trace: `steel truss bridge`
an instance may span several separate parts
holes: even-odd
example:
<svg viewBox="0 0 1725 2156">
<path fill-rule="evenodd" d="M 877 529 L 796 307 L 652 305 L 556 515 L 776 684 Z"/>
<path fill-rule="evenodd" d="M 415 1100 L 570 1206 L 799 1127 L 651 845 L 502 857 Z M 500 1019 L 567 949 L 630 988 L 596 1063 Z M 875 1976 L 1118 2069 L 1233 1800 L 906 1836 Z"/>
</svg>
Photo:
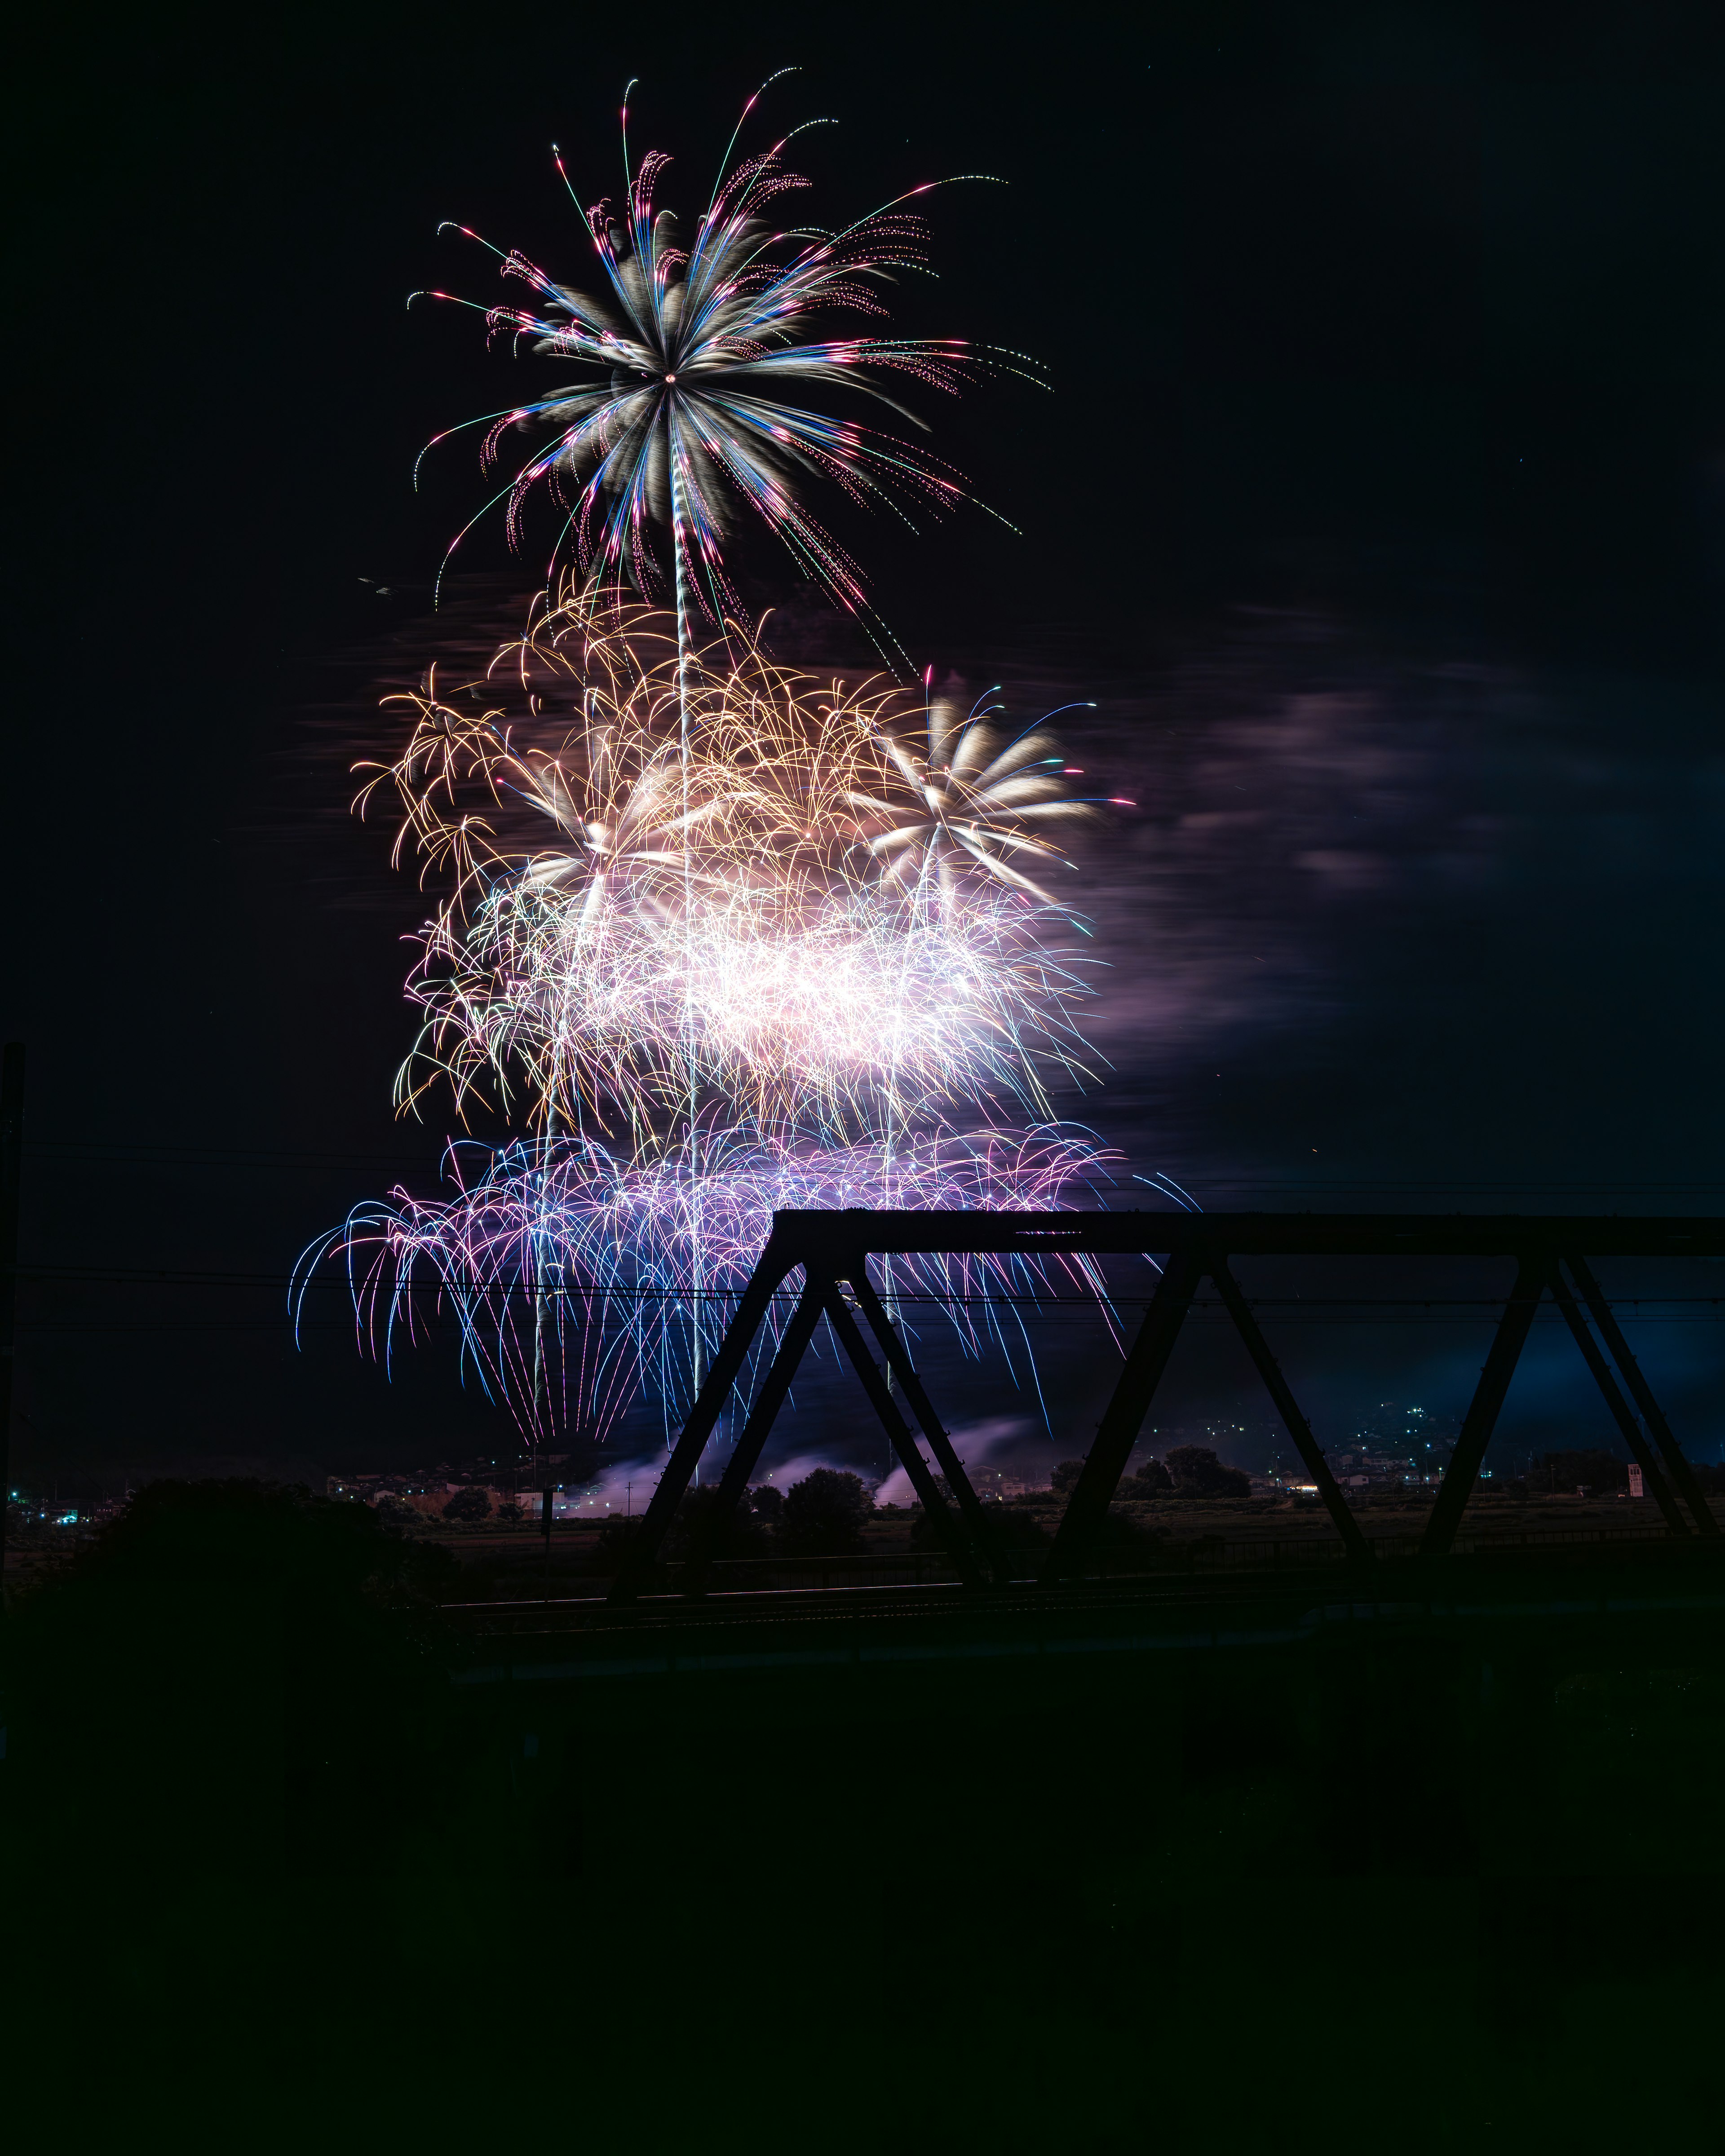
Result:
<svg viewBox="0 0 1725 2156">
<path fill-rule="evenodd" d="M 704 1594 L 713 1552 L 741 1501 L 817 1326 L 824 1318 L 855 1370 L 965 1586 L 1009 1585 L 1014 1574 L 867 1267 L 871 1255 L 944 1255 L 1144 1256 L 1161 1260 L 1161 1275 L 1041 1568 L 1042 1584 L 1053 1587 L 1087 1570 L 1101 1527 L 1199 1286 L 1209 1277 L 1255 1366 L 1352 1561 L 1369 1565 L 1373 1553 L 1230 1265 L 1236 1256 L 1514 1259 L 1517 1270 L 1421 1542 L 1422 1557 L 1448 1553 L 1537 1312 L 1547 1295 L 1554 1301 L 1673 1536 L 1718 1539 L 1721 1529 L 1590 1266 L 1592 1259 L 1711 1257 L 1725 1255 L 1725 1219 L 1029 1212 L 875 1212 L 781 1210 L 612 1588 L 613 1604 L 634 1602 L 652 1575 L 667 1532 L 703 1452 L 743 1373 L 774 1298 L 797 1272 L 802 1286 L 684 1568 L 685 1596 Z"/>
</svg>

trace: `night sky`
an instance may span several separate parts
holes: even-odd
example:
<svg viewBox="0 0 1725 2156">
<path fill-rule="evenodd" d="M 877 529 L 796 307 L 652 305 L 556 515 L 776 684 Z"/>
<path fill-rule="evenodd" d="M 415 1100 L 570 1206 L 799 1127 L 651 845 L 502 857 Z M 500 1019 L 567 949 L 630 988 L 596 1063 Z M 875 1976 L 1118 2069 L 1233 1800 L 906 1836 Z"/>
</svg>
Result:
<svg viewBox="0 0 1725 2156">
<path fill-rule="evenodd" d="M 240 1459 L 364 1468 L 505 1447 L 509 1427 L 434 1349 L 383 1376 L 357 1356 L 333 1296 L 296 1352 L 284 1314 L 287 1270 L 309 1239 L 395 1180 L 431 1190 L 445 1126 L 395 1122 L 390 1084 L 412 1031 L 399 988 L 419 906 L 379 827 L 351 820 L 349 764 L 389 742 L 377 699 L 519 620 L 540 563 L 484 531 L 435 618 L 429 588 L 444 545 L 483 497 L 473 449 L 452 444 L 413 492 L 413 459 L 433 432 L 512 398 L 533 365 L 486 352 L 473 317 L 402 304 L 415 286 L 497 291 L 485 258 L 434 233 L 455 218 L 582 279 L 585 244 L 548 155 L 558 141 L 585 200 L 616 189 L 618 96 L 633 73 L 635 140 L 677 153 L 665 198 L 704 186 L 742 100 L 778 64 L 773 116 L 837 116 L 797 158 L 835 218 L 946 172 L 1002 176 L 933 199 L 935 283 L 903 295 L 906 326 L 1021 347 L 1046 362 L 1055 395 L 1005 382 L 920 403 L 935 441 L 1023 536 L 968 513 L 922 534 L 832 513 L 908 650 L 956 684 L 1002 683 L 1013 709 L 1093 698 L 1070 746 L 1137 806 L 1086 847 L 1083 876 L 1107 973 L 1090 1031 L 1112 1067 L 1102 1091 L 1062 1107 L 1210 1208 L 1725 1211 L 1718 948 L 1725 788 L 1719 602 L 1725 564 L 1721 65 L 1707 9 L 1186 8 L 1060 16 L 988 10 L 931 38 L 924 10 L 846 18 L 846 40 L 764 10 L 734 39 L 711 13 L 685 36 L 675 13 L 375 12 L 363 33 L 59 30 L 13 116 L 28 159 L 11 277 L 30 370 L 15 468 L 3 1029 L 30 1054 L 15 1481 L 47 1483 Z M 1460 1410 L 1484 1343 L 1477 1328 L 1384 1327 L 1291 1341 L 1287 1359 L 1328 1442 L 1380 1399 Z M 857 670 L 868 656 L 768 543 L 738 554 L 750 603 L 778 607 L 785 654 Z M 1647 1357 L 1695 1453 L 1721 1457 L 1715 1326 L 1646 1327 Z M 1543 1332 L 1499 1445 L 1605 1441 L 1605 1416 Z M 814 1391 L 787 1445 L 864 1463 L 880 1450 Z M 1195 1417 L 1249 1397 L 1234 1363 L 1201 1339 L 1174 1405 Z M 947 1415 L 1029 1429 L 999 1373 L 982 1373 Z M 1699 1295 L 1725 1277 L 1698 1268 L 1645 1291 Z"/>
</svg>

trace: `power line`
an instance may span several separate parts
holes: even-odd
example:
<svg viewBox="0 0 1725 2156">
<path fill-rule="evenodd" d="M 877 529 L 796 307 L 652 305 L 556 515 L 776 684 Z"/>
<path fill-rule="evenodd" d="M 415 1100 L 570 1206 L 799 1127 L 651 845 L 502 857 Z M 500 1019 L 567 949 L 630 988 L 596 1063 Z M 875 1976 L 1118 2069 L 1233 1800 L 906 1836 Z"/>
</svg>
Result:
<svg viewBox="0 0 1725 2156">
<path fill-rule="evenodd" d="M 280 1312 L 269 1317 L 173 1317 L 148 1320 L 48 1320 L 20 1323 L 18 1331 L 32 1337 L 110 1336 L 176 1332 L 279 1332 L 285 1337 L 315 1332 L 362 1332 L 370 1338 L 383 1333 L 383 1317 L 321 1317 L 292 1320 Z M 1448 1328 L 1486 1320 L 1442 1317 L 1295 1316 L 1278 1319 L 1276 1329 L 1337 1327 L 1405 1330 Z M 412 1320 L 412 1337 L 418 1339 L 439 1330 L 463 1337 L 479 1330 L 491 1337 L 495 1327 L 464 1324 L 456 1312 L 416 1312 Z M 1638 1326 L 1699 1326 L 1722 1322 L 1720 1315 L 1661 1317 L 1634 1314 Z M 1045 1310 L 1014 1306 L 1020 1316 L 1049 1324 L 1077 1327 L 1081 1314 L 1072 1310 Z M 1187 1323 L 1232 1333 L 1232 1321 L 1225 1315 L 1193 1314 Z M 1533 1322 L 1543 1329 L 1553 1329 L 1564 1320 L 1555 1311 L 1541 1312 Z M 398 1340 L 409 1337 L 404 1320 L 395 1327 Z"/>
<path fill-rule="evenodd" d="M 187 1269 L 36 1265 L 18 1267 L 18 1279 L 47 1286 L 106 1286 L 354 1293 L 354 1284 L 341 1276 L 244 1272 L 216 1268 Z M 894 1301 L 907 1306 L 1098 1310 L 1105 1303 L 1121 1311 L 1147 1307 L 1147 1291 L 1068 1294 L 1050 1291 L 953 1292 L 894 1286 Z M 1299 1294 L 1248 1296 L 1252 1307 L 1286 1312 L 1370 1309 L 1497 1311 L 1503 1305 L 1503 1296 L 1314 1296 Z M 682 1303 L 692 1299 L 688 1289 L 593 1282 L 529 1283 L 511 1276 L 464 1284 L 463 1294 L 555 1297 L 572 1301 L 608 1301 Z M 442 1278 L 409 1279 L 370 1291 L 362 1274 L 358 1291 L 367 1301 L 401 1301 L 413 1297 L 454 1299 L 458 1291 Z M 1722 1295 L 1650 1295 L 1612 1296 L 1611 1306 L 1639 1312 L 1644 1306 L 1718 1307 L 1725 1303 Z M 704 1288 L 697 1299 L 711 1305 L 736 1300 L 744 1291 L 740 1286 Z M 1199 1295 L 1190 1302 L 1194 1310 L 1224 1308 L 1220 1298 Z M 795 1290 L 781 1290 L 773 1300 L 793 1305 L 798 1298 Z"/>
<path fill-rule="evenodd" d="M 1275 1175 L 1204 1175 L 1189 1170 L 1183 1180 L 1193 1192 L 1257 1191 L 1317 1194 L 1419 1192 L 1452 1194 L 1676 1194 L 1709 1195 L 1725 1191 L 1725 1182 L 1715 1180 L 1589 1180 L 1568 1178 L 1453 1179 L 1435 1176 L 1322 1178 Z M 198 1146 L 191 1143 L 74 1139 L 30 1141 L 23 1147 L 27 1158 L 48 1161 L 170 1165 L 318 1167 L 399 1166 L 428 1168 L 437 1165 L 426 1152 L 345 1151 L 337 1149 Z M 449 1142 L 462 1151 L 501 1152 L 507 1147 L 485 1140 L 460 1137 Z"/>
</svg>

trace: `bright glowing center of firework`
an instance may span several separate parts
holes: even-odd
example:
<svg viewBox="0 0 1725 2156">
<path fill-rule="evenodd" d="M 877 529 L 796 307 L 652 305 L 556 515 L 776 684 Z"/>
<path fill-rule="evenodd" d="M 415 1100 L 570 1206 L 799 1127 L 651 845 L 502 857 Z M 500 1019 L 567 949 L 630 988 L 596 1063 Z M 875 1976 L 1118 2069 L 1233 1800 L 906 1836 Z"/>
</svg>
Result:
<svg viewBox="0 0 1725 2156">
<path fill-rule="evenodd" d="M 674 384 L 676 377 L 674 372 L 667 372 L 665 378 L 667 384 Z"/>
</svg>

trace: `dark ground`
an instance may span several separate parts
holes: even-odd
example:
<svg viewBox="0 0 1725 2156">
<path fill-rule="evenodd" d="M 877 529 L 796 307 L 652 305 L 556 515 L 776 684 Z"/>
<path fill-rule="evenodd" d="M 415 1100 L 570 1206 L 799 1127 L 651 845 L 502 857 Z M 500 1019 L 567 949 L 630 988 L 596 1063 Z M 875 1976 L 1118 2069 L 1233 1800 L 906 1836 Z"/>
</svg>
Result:
<svg viewBox="0 0 1725 2156">
<path fill-rule="evenodd" d="M 997 1594 L 798 1598 L 678 1620 L 658 1605 L 579 1626 L 436 1616 L 449 1560 L 388 1543 L 356 1509 L 229 1491 L 157 1499 L 8 1620 L 12 1737 L 5 1783 L 11 2109 L 80 2134 L 171 2121 L 180 2141 L 277 2140 L 547 2136 L 578 2148 L 846 2148 L 984 2139 L 1005 2148 L 1190 2149 L 1609 2145 L 1619 2135 L 1699 2148 L 1717 2112 L 1725 1599 L 1716 1563 L 1664 1553 L 1394 1568 L 1371 1586 L 1221 1581 Z"/>
</svg>

